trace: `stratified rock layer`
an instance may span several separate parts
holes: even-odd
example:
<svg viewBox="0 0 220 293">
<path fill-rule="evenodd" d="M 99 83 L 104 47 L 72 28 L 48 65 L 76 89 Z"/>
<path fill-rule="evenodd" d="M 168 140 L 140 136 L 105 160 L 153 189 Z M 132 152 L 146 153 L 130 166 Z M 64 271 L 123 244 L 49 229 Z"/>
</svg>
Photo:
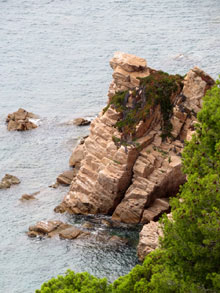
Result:
<svg viewBox="0 0 220 293">
<path fill-rule="evenodd" d="M 61 206 L 62 211 L 66 210 L 71 213 L 80 214 L 95 214 L 99 213 L 112 214 L 112 219 L 127 223 L 148 223 L 153 220 L 157 220 L 161 213 L 169 211 L 168 197 L 176 195 L 180 185 L 184 183 L 186 178 L 181 171 L 181 153 L 183 149 L 185 139 L 189 140 L 193 133 L 197 113 L 201 108 L 202 103 L 201 99 L 214 82 L 211 78 L 200 69 L 195 67 L 184 78 L 182 92 L 171 97 L 173 108 L 172 116 L 170 120 L 172 127 L 171 134 L 173 139 L 167 138 L 162 142 L 162 134 L 161 125 L 163 118 L 159 104 L 154 106 L 144 120 L 139 123 L 136 128 L 136 140 L 134 145 L 116 147 L 113 138 L 121 135 L 115 127 L 116 122 L 120 119 L 120 113 L 115 111 L 114 107 L 110 106 L 107 110 L 100 113 L 97 118 L 92 121 L 90 128 L 90 134 L 81 145 L 77 146 L 70 159 L 70 166 L 79 166 L 79 171 L 72 182 L 69 194 L 65 197 Z M 110 63 L 114 71 L 113 76 L 113 81 L 110 86 L 108 95 L 110 100 L 115 93 L 122 90 L 133 89 L 141 84 L 137 77 L 145 77 L 156 71 L 147 67 L 146 61 L 133 55 L 117 52 Z"/>
</svg>

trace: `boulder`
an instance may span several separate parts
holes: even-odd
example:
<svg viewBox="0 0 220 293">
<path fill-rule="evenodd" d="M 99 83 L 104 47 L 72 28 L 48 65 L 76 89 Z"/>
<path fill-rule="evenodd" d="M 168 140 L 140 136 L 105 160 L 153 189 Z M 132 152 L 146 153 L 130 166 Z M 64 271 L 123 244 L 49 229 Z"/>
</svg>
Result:
<svg viewBox="0 0 220 293">
<path fill-rule="evenodd" d="M 23 194 L 20 199 L 22 201 L 31 200 L 36 199 L 34 195 L 28 194 Z"/>
<path fill-rule="evenodd" d="M 44 237 L 46 236 L 50 238 L 59 235 L 60 238 L 65 239 L 74 239 L 80 237 L 88 236 L 91 233 L 80 230 L 69 224 L 64 223 L 60 221 L 41 221 L 32 226 L 30 226 L 29 229 L 28 236 L 32 238 L 37 236 Z"/>
<path fill-rule="evenodd" d="M 110 65 L 114 70 L 119 66 L 123 69 L 128 72 L 140 71 L 146 68 L 147 67 L 147 63 L 145 59 L 138 57 L 134 55 L 121 52 L 116 52 L 110 62 Z"/>
<path fill-rule="evenodd" d="M 0 189 L 4 189 L 9 188 L 13 185 L 19 184 L 20 182 L 20 180 L 15 176 L 8 174 L 6 174 L 2 179 L 0 183 Z"/>
<path fill-rule="evenodd" d="M 72 240 L 72 239 L 85 237 L 91 234 L 88 232 L 83 231 L 75 227 L 71 227 L 69 228 L 64 230 L 59 233 L 59 237 L 62 239 L 67 239 Z"/>
<path fill-rule="evenodd" d="M 40 234 L 45 235 L 53 231 L 58 228 L 61 224 L 64 224 L 60 221 L 41 221 L 37 223 L 35 224 L 37 225 L 31 226 L 29 227 L 29 231 L 33 231 Z"/>
<path fill-rule="evenodd" d="M 163 235 L 162 230 L 159 223 L 151 221 L 149 224 L 144 225 L 140 233 L 139 238 L 139 243 L 137 249 L 138 257 L 140 261 L 143 261 L 147 254 L 148 254 L 154 250 L 159 246 L 159 237 Z"/>
<path fill-rule="evenodd" d="M 83 118 L 77 118 L 74 120 L 74 124 L 78 126 L 86 126 L 90 124 L 92 122 Z"/>
<path fill-rule="evenodd" d="M 21 131 L 30 130 L 35 128 L 38 126 L 29 120 L 38 118 L 38 116 L 21 108 L 17 110 L 19 111 L 7 115 L 6 121 L 8 124 L 7 128 L 8 128 L 9 131 L 16 131 L 14 130 Z"/>
<path fill-rule="evenodd" d="M 76 176 L 77 170 L 75 169 L 71 170 L 69 170 L 64 172 L 57 177 L 57 182 L 60 184 L 66 185 L 70 185 L 73 179 Z"/>
</svg>

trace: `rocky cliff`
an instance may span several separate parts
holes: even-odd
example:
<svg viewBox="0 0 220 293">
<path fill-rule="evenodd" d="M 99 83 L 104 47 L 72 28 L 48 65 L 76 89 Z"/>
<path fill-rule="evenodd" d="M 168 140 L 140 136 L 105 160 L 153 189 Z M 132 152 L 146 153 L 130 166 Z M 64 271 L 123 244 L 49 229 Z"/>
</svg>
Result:
<svg viewBox="0 0 220 293">
<path fill-rule="evenodd" d="M 108 95 L 109 99 L 107 107 L 91 123 L 89 136 L 74 150 L 70 160 L 70 165 L 76 166 L 79 170 L 71 185 L 69 193 L 65 197 L 59 209 L 78 214 L 95 214 L 99 213 L 112 215 L 112 219 L 126 223 L 148 223 L 153 220 L 157 220 L 161 213 L 169 211 L 169 197 L 177 194 L 180 185 L 185 182 L 185 177 L 181 171 L 181 154 L 184 144 L 184 140 L 190 140 L 196 121 L 196 115 L 201 108 L 202 98 L 207 90 L 214 84 L 214 80 L 196 66 L 183 77 L 179 75 L 172 75 L 149 68 L 146 61 L 133 55 L 117 52 L 110 62 L 113 71 L 113 80 L 110 85 Z"/>
</svg>

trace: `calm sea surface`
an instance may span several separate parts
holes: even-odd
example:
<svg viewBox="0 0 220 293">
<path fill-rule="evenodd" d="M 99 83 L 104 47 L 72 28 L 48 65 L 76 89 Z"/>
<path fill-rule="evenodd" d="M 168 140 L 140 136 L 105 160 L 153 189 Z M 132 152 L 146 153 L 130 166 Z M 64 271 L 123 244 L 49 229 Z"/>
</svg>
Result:
<svg viewBox="0 0 220 293">
<path fill-rule="evenodd" d="M 120 0 L 86 0 L 82 1 L 62 0 L 0 0 L 0 178 L 6 173 L 14 174 L 21 179 L 21 184 L 8 190 L 0 190 L 0 292 L 9 293 L 26 293 L 33 292 L 45 281 L 69 268 L 78 272 L 87 271 L 99 277 L 107 277 L 111 281 L 128 272 L 137 262 L 135 245 L 138 235 L 135 231 L 108 230 L 101 225 L 97 225 L 94 234 L 98 231 L 126 236 L 134 239 L 133 244 L 115 248 L 111 246 L 89 241 L 62 241 L 58 239 L 29 239 L 26 234 L 29 226 L 39 220 L 58 219 L 80 226 L 85 220 L 84 218 L 65 215 L 56 215 L 52 209 L 59 203 L 69 188 L 61 187 L 55 191 L 47 187 L 55 181 L 57 175 L 68 168 L 68 160 L 72 150 L 80 137 L 87 134 L 89 129 L 66 125 L 65 122 L 80 116 L 91 118 L 95 116 L 106 103 L 106 96 L 112 73 L 108 63 L 115 51 L 124 51 L 146 58 L 149 66 L 169 72 L 184 74 L 196 64 L 216 79 L 220 71 L 220 0 L 196 0 L 192 1 L 160 0 L 149 1 L 131 0 L 124 1 Z M 7 114 L 15 111 L 21 107 L 40 115 L 40 126 L 35 130 L 23 133 L 6 131 L 5 119 Z M 18 201 L 22 194 L 40 191 L 35 201 L 24 203 Z"/>
</svg>

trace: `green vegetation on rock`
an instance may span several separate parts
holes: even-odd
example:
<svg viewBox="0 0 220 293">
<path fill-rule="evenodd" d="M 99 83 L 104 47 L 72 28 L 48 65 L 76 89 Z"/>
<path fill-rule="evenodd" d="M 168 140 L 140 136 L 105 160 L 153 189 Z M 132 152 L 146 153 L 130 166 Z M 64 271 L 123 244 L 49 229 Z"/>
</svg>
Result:
<svg viewBox="0 0 220 293">
<path fill-rule="evenodd" d="M 36 292 L 83 292 L 142 293 L 146 292 L 163 293 L 208 293 L 220 292 L 220 83 L 218 80 L 215 85 L 207 93 L 204 99 L 203 108 L 198 116 L 199 124 L 197 125 L 196 132 L 193 138 L 186 146 L 183 153 L 183 169 L 187 176 L 187 182 L 182 188 L 177 198 L 173 198 L 171 202 L 172 210 L 172 220 L 168 219 L 166 215 L 162 218 L 164 237 L 161 241 L 161 248 L 156 250 L 145 258 L 143 265 L 136 265 L 128 275 L 118 278 L 113 284 L 107 285 L 106 280 L 98 279 L 86 273 L 80 275 L 69 271 L 67 277 L 59 277 L 48 282 L 42 285 L 42 289 Z"/>
<path fill-rule="evenodd" d="M 162 137 L 165 138 L 171 134 L 172 126 L 170 120 L 173 110 L 173 98 L 181 92 L 183 85 L 182 83 L 183 77 L 179 75 L 170 75 L 162 71 L 153 71 L 149 76 L 142 78 L 138 78 L 140 81 L 140 86 L 130 91 L 119 92 L 114 95 L 108 105 L 103 111 L 105 112 L 111 105 L 115 108 L 117 112 L 121 113 L 121 117 L 119 121 L 116 122 L 115 126 L 122 134 L 120 139 L 122 146 L 125 142 L 129 143 L 129 139 L 131 140 L 135 139 L 136 128 L 140 121 L 144 121 L 148 119 L 157 105 L 160 105 L 160 109 L 163 117 L 162 126 Z"/>
</svg>

